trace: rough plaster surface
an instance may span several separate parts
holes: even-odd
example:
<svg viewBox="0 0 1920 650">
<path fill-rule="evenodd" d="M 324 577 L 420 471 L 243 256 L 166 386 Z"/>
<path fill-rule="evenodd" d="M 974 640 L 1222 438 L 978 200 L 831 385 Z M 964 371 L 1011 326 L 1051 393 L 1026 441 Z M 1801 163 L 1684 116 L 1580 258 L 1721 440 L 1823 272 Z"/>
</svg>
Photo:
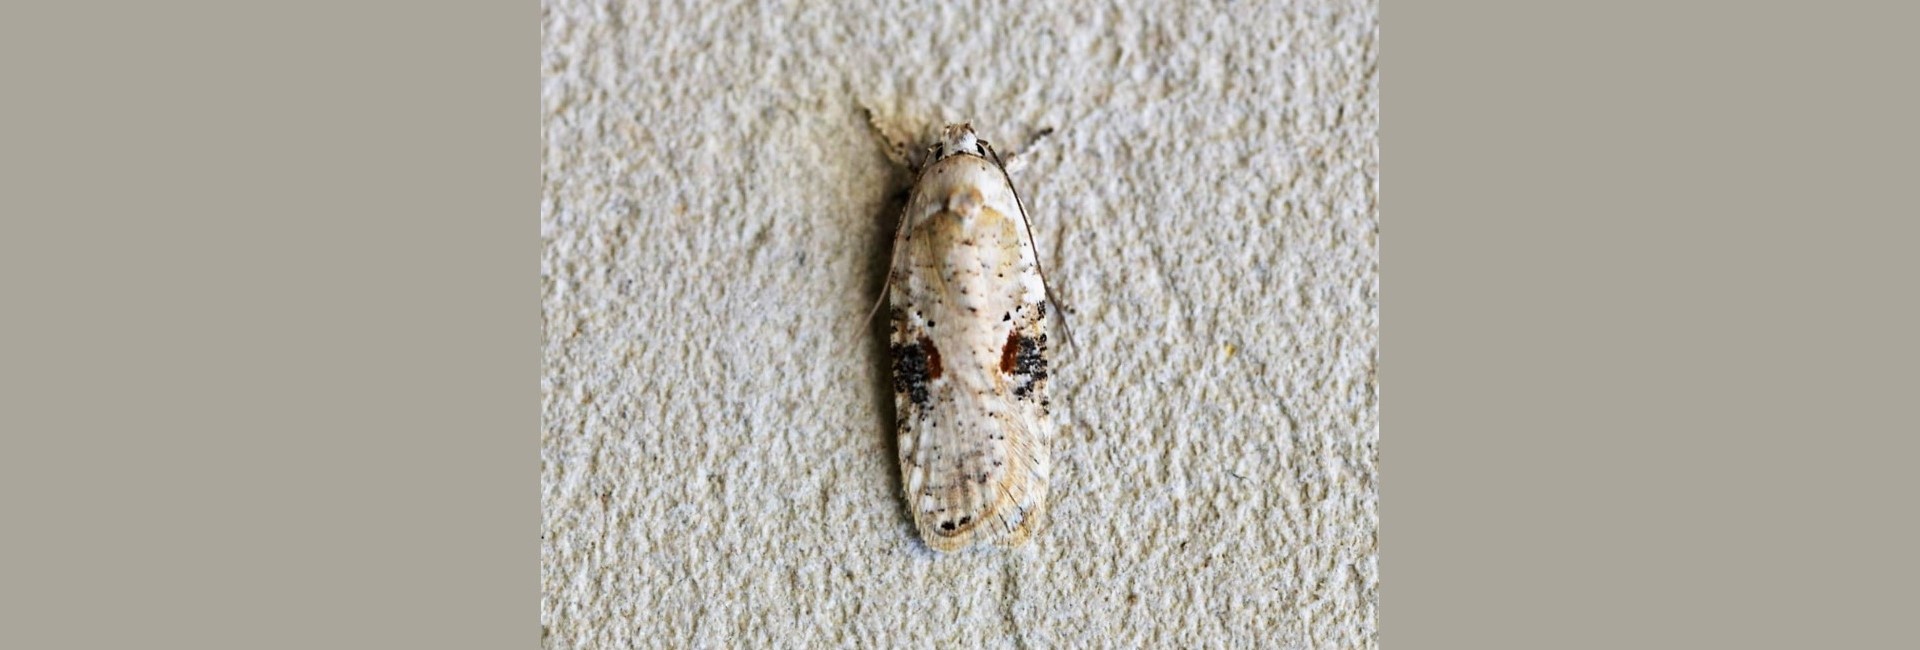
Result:
<svg viewBox="0 0 1920 650">
<path fill-rule="evenodd" d="M 541 623 L 547 647 L 1373 647 L 1377 645 L 1378 17 L 1368 2 L 1196 3 L 599 2 L 545 1 L 542 22 L 542 240 Z M 900 494 L 887 359 L 878 329 L 861 325 L 880 288 L 888 238 L 908 179 L 869 129 L 868 109 L 884 127 L 924 137 L 946 120 L 971 120 L 986 138 L 1024 159 L 1014 171 L 1057 293 L 1070 308 L 1078 346 L 1059 351 L 1054 388 L 1061 419 L 1049 523 L 1026 549 L 937 556 L 917 540 Z"/>
</svg>

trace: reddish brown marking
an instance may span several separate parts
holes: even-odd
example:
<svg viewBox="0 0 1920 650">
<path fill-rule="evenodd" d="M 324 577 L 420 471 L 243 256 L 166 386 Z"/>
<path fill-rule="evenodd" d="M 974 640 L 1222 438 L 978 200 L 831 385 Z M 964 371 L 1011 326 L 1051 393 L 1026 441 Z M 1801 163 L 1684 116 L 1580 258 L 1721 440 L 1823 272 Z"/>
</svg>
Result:
<svg viewBox="0 0 1920 650">
<path fill-rule="evenodd" d="M 932 341 L 928 338 L 924 337 L 919 339 L 919 344 L 926 356 L 927 375 L 929 380 L 941 378 L 943 372 L 940 354 Z"/>
<path fill-rule="evenodd" d="M 1017 366 L 1017 357 L 1019 349 L 1019 336 L 1017 330 L 1010 330 L 1008 338 L 1003 348 L 1002 357 L 1000 367 L 1004 374 L 1013 374 Z"/>
</svg>

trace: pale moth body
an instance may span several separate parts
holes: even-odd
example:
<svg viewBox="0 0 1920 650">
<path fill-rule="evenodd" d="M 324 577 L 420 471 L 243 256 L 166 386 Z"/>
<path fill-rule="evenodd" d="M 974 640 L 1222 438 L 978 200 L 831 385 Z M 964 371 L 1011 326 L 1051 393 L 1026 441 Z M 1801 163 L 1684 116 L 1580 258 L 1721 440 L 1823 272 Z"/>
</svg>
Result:
<svg viewBox="0 0 1920 650">
<path fill-rule="evenodd" d="M 1049 336 L 1059 315 L 1050 303 L 1026 214 L 999 159 L 965 124 L 951 125 L 918 175 L 895 238 L 889 290 L 899 444 L 905 496 L 922 539 L 936 551 L 955 551 L 982 543 L 1016 547 L 1033 535 L 1045 511 L 1050 467 L 1049 448 L 1056 432 L 1048 399 Z"/>
</svg>

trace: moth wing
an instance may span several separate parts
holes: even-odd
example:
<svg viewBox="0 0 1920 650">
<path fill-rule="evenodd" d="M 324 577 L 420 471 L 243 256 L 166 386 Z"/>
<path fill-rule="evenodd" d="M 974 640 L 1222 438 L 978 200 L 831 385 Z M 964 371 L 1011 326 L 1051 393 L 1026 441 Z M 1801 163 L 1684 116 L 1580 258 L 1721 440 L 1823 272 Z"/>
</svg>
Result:
<svg viewBox="0 0 1920 650">
<path fill-rule="evenodd" d="M 973 405 L 960 400 L 937 402 L 958 407 L 937 407 L 930 416 L 956 428 L 942 440 L 974 441 L 959 447 L 934 450 L 933 430 L 923 429 L 902 452 L 913 459 L 903 465 L 917 528 L 928 545 L 940 551 L 955 551 L 983 540 L 1002 546 L 1020 545 L 1030 537 L 1044 510 L 1049 466 L 1043 432 L 1032 430 L 1027 418 L 1001 395 L 985 395 Z M 976 413 L 993 412 L 993 418 L 961 417 L 964 412 Z"/>
</svg>

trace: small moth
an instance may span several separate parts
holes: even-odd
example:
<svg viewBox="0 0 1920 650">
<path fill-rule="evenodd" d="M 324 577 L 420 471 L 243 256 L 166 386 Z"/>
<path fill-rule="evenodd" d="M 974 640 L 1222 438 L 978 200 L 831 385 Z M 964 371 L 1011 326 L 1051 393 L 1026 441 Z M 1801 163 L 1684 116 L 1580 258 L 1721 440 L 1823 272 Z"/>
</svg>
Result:
<svg viewBox="0 0 1920 650">
<path fill-rule="evenodd" d="M 940 142 L 929 148 L 906 205 L 894 241 L 887 291 L 891 306 L 891 342 L 904 493 L 922 539 L 934 550 L 950 552 L 985 542 L 998 546 L 1018 546 L 1034 533 L 1045 511 L 1050 467 L 1049 446 L 1056 433 L 1048 397 L 1051 334 L 1060 315 L 1046 285 L 1025 210 L 998 154 L 965 123 L 947 126 Z"/>
</svg>

